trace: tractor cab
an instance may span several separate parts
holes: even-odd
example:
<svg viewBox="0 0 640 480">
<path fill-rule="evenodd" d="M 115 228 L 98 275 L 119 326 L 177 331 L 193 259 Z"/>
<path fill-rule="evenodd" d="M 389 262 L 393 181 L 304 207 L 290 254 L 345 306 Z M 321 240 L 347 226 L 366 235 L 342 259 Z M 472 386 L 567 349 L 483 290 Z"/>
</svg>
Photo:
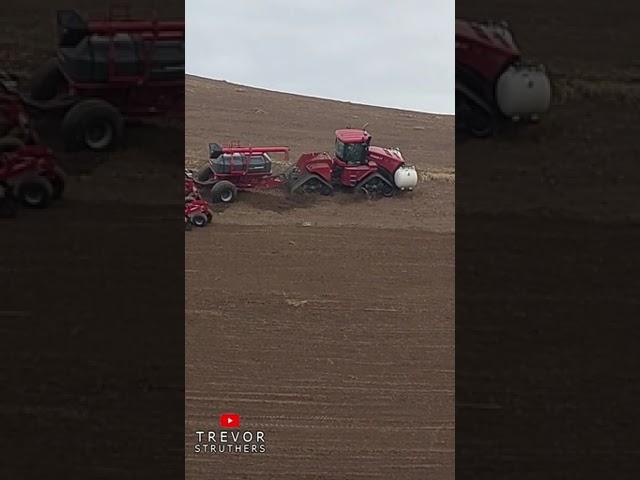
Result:
<svg viewBox="0 0 640 480">
<path fill-rule="evenodd" d="M 335 154 L 337 159 L 345 166 L 354 166 L 367 165 L 368 161 L 368 152 L 371 140 L 371 136 L 366 130 L 354 129 L 340 129 L 335 132 L 336 137 L 335 146 Z"/>
</svg>

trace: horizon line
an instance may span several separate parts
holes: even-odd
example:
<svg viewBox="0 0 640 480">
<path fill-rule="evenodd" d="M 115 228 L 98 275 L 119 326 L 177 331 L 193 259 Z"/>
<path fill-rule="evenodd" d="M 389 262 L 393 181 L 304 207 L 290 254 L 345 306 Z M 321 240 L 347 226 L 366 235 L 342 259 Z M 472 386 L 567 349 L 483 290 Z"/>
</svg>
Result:
<svg viewBox="0 0 640 480">
<path fill-rule="evenodd" d="M 351 101 L 337 98 L 323 97 L 274 89 L 236 82 L 223 79 L 205 76 L 201 74 L 191 73 L 185 70 L 185 75 L 195 77 L 206 80 L 218 81 L 241 86 L 271 92 L 310 98 L 330 101 L 334 101 L 356 105 L 390 109 L 416 113 L 446 116 L 455 116 L 455 113 L 429 111 L 412 109 L 410 108 L 371 104 Z"/>
</svg>

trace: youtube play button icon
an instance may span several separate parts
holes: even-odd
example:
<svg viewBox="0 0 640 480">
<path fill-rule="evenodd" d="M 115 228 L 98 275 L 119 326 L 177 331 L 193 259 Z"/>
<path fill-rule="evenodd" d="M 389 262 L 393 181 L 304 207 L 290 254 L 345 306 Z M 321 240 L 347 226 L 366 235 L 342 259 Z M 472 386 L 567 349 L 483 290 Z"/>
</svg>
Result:
<svg viewBox="0 0 640 480">
<path fill-rule="evenodd" d="M 220 414 L 219 424 L 220 422 L 220 427 L 225 428 L 240 428 L 240 416 L 237 414 L 230 413 Z"/>
</svg>

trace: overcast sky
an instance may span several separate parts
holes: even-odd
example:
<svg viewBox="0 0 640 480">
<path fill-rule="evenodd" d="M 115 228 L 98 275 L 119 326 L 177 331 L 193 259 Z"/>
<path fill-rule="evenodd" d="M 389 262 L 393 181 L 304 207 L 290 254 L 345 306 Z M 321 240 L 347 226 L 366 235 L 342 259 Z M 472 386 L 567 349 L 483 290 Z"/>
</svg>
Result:
<svg viewBox="0 0 640 480">
<path fill-rule="evenodd" d="M 191 74 L 274 90 L 375 105 L 438 113 L 454 113 L 454 1 L 446 0 L 186 0 L 187 41 L 186 46 L 186 70 Z"/>
</svg>

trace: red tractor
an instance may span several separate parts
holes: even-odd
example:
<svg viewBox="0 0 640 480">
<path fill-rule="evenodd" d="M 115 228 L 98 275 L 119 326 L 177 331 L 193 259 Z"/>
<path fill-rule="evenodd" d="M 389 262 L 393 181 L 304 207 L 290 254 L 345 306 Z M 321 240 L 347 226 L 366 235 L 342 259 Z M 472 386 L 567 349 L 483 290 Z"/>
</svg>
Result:
<svg viewBox="0 0 640 480">
<path fill-rule="evenodd" d="M 65 184 L 65 177 L 62 171 L 58 166 L 51 150 L 45 147 L 37 145 L 28 145 L 10 152 L 0 152 L 0 184 L 5 198 L 9 197 L 17 199 L 26 206 L 30 207 L 41 208 L 47 207 L 52 201 L 60 198 L 64 190 Z"/>
<path fill-rule="evenodd" d="M 283 153 L 287 162 L 289 151 L 288 147 L 222 147 L 217 144 L 209 144 L 210 161 L 195 176 L 195 180 L 200 187 L 210 188 L 213 200 L 227 203 L 235 200 L 238 191 L 260 188 L 272 188 L 284 185 L 293 193 L 319 193 L 325 195 L 332 194 L 336 188 L 344 187 L 363 191 L 371 195 L 392 196 L 396 191 L 411 190 L 417 185 L 418 177 L 414 166 L 407 166 L 399 150 L 370 146 L 371 136 L 367 131 L 359 129 L 342 129 L 336 131 L 335 156 L 324 153 L 308 153 L 301 156 L 294 167 L 284 174 L 276 175 L 272 173 L 272 161 L 269 154 Z"/>
<path fill-rule="evenodd" d="M 185 26 L 184 21 L 122 20 L 87 21 L 74 11 L 59 11 L 57 16 L 58 32 L 57 56 L 44 64 L 32 77 L 29 95 L 22 96 L 23 102 L 31 108 L 42 111 L 56 111 L 62 114 L 61 132 L 67 148 L 73 150 L 84 148 L 99 151 L 114 148 L 122 138 L 125 119 L 164 115 L 184 116 L 184 44 Z"/>
<path fill-rule="evenodd" d="M 330 195 L 338 186 L 360 190 L 370 195 L 392 196 L 397 191 L 410 191 L 417 185 L 418 179 L 415 167 L 406 165 L 399 149 L 384 148 L 370 145 L 372 137 L 365 129 L 341 129 L 336 131 L 335 152 L 334 156 L 324 153 L 309 153 L 301 156 L 292 170 L 286 174 L 290 192 L 318 192 L 324 195 Z"/>
<path fill-rule="evenodd" d="M 535 121 L 549 109 L 551 98 L 551 85 L 544 66 L 525 62 L 522 58 L 521 53 L 507 24 L 503 22 L 475 22 L 463 20 L 456 20 L 456 122 L 460 128 L 464 129 L 477 137 L 491 136 L 501 122 L 511 120 L 515 121 L 522 120 Z"/>
</svg>

